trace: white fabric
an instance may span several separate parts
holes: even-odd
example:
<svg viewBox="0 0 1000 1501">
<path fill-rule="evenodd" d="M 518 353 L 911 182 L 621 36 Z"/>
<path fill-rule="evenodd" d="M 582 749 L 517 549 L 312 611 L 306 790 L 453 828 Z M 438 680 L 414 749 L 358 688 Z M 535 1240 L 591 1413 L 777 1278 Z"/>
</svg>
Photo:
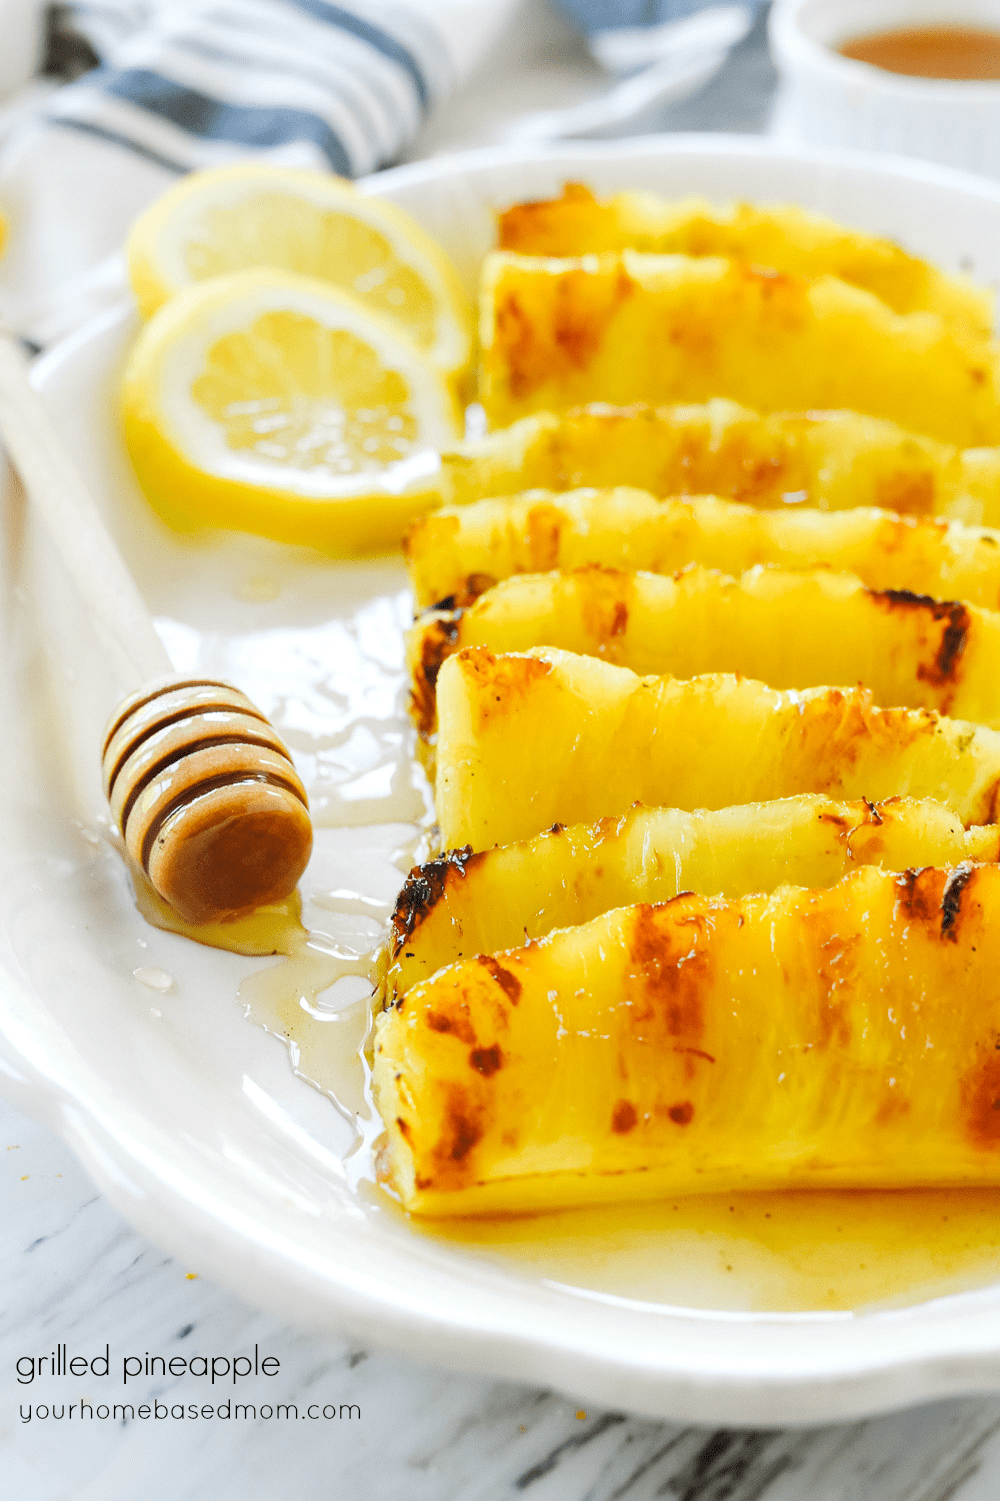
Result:
<svg viewBox="0 0 1000 1501">
<path fill-rule="evenodd" d="M 102 67 L 57 90 L 33 86 L 20 109 L 15 99 L 0 111 L 0 211 L 8 225 L 6 253 L 0 263 L 0 318 L 38 346 L 47 346 L 120 296 L 124 285 L 120 249 L 132 219 L 183 171 L 253 156 L 288 164 L 365 174 L 401 156 L 431 111 L 481 59 L 517 0 L 408 0 L 404 3 L 312 0 L 103 0 L 71 7 L 75 26 L 101 57 Z"/>
</svg>

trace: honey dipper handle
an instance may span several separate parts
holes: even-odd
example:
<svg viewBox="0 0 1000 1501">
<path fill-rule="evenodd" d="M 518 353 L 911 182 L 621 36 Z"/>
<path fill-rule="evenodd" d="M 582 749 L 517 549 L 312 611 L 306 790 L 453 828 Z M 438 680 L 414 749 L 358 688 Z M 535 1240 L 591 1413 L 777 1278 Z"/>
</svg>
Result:
<svg viewBox="0 0 1000 1501">
<path fill-rule="evenodd" d="M 144 602 L 87 489 L 44 406 L 29 381 L 27 362 L 12 334 L 0 328 L 0 441 L 28 493 L 101 635 L 115 653 L 117 667 L 132 688 L 172 670 L 169 658 L 155 631 Z"/>
</svg>

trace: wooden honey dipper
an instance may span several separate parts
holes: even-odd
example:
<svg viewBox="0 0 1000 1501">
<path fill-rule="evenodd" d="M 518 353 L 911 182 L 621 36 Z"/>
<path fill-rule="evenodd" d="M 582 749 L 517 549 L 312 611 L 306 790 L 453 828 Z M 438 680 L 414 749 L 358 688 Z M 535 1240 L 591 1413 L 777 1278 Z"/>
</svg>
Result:
<svg viewBox="0 0 1000 1501">
<path fill-rule="evenodd" d="M 290 895 L 305 868 L 313 843 L 307 796 L 284 745 L 263 714 L 241 692 L 214 678 L 175 674 L 137 588 L 28 377 L 26 361 L 12 336 L 0 329 L 0 439 L 125 681 L 136 686 L 108 721 L 102 752 L 104 788 L 128 852 L 161 896 L 190 925 L 232 919 Z"/>
</svg>

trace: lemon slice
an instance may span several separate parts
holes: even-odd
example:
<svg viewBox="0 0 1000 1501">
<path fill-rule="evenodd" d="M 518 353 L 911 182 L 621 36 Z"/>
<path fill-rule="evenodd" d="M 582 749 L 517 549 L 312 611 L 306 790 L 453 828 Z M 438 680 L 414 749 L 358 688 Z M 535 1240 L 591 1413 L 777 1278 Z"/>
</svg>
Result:
<svg viewBox="0 0 1000 1501">
<path fill-rule="evenodd" d="M 344 555 L 393 546 L 410 520 L 430 507 L 440 447 L 453 441 L 460 425 L 453 393 L 441 371 L 391 322 L 327 283 L 273 271 L 251 271 L 215 279 L 170 300 L 140 332 L 122 383 L 125 440 L 139 483 L 153 506 L 175 527 L 231 527 Z"/>
<path fill-rule="evenodd" d="M 190 174 L 154 203 L 134 224 L 127 245 L 129 275 L 142 314 L 148 317 L 171 296 L 209 278 L 264 266 L 324 279 L 360 298 L 374 310 L 396 319 L 443 370 L 454 375 L 467 368 L 471 353 L 471 315 L 453 266 L 433 240 L 404 212 L 380 198 L 363 194 L 342 179 L 324 173 L 252 164 L 241 164 Z"/>
</svg>

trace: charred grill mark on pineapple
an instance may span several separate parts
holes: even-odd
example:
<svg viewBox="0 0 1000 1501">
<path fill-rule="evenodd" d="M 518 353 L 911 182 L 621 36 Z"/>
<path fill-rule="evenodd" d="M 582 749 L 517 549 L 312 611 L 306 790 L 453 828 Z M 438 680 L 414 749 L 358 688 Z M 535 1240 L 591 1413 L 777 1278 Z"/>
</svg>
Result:
<svg viewBox="0 0 1000 1501">
<path fill-rule="evenodd" d="M 612 1130 L 618 1134 L 626 1134 L 632 1130 L 637 1123 L 638 1118 L 634 1103 L 623 1099 L 616 1102 L 612 1112 L 611 1123 Z"/>
<path fill-rule="evenodd" d="M 648 1008 L 635 1008 L 635 1020 L 638 1028 L 655 1019 L 662 1019 L 670 1037 L 685 1037 L 694 1042 L 700 1039 L 704 1027 L 703 996 L 710 980 L 712 959 L 708 941 L 711 930 L 710 920 L 702 902 L 689 891 L 661 904 L 636 906 L 629 947 L 642 995 L 649 1002 Z M 696 910 L 684 912 L 688 904 Z"/>
<path fill-rule="evenodd" d="M 580 604 L 583 629 L 597 649 L 597 655 L 614 657 L 613 644 L 623 636 L 628 626 L 629 612 L 635 590 L 635 575 L 596 564 L 590 564 L 564 577 L 566 591 L 576 593 Z"/>
<path fill-rule="evenodd" d="M 808 486 L 804 484 L 797 486 L 790 481 L 788 456 L 781 453 L 754 455 L 748 453 L 742 458 L 737 471 L 726 488 L 733 499 L 743 502 L 758 503 L 769 497 L 774 498 L 788 494 L 803 494 L 808 500 Z"/>
<path fill-rule="evenodd" d="M 551 303 L 542 316 L 523 305 L 518 289 L 499 289 L 494 312 L 494 351 L 500 355 L 498 365 L 505 367 L 511 395 L 517 400 L 524 400 L 547 381 L 575 369 L 584 369 L 592 362 L 602 344 L 607 329 L 623 303 L 633 295 L 636 285 L 620 263 L 614 276 L 596 278 L 586 270 L 575 268 L 553 275 L 550 289 Z"/>
<path fill-rule="evenodd" d="M 494 344 L 503 349 L 508 370 L 511 393 L 517 399 L 524 399 L 546 379 L 547 369 L 544 346 L 538 337 L 532 316 L 523 308 L 517 293 L 510 291 L 498 300 L 495 311 Z"/>
<path fill-rule="evenodd" d="M 975 873 L 974 868 L 970 862 L 963 862 L 950 873 L 943 892 L 941 903 L 941 936 L 957 943 L 959 936 L 959 924 L 961 913 L 963 895 Z"/>
<path fill-rule="evenodd" d="M 468 1095 L 456 1085 L 448 1089 L 448 1102 L 447 1117 L 449 1130 L 442 1144 L 452 1162 L 460 1163 L 481 1139 L 483 1134 L 483 1127 Z"/>
<path fill-rule="evenodd" d="M 564 255 L 566 243 L 580 244 L 585 227 L 595 223 L 600 224 L 608 211 L 597 200 L 589 188 L 580 183 L 566 182 L 561 198 L 529 201 L 516 204 L 499 215 L 499 248 L 537 255 Z"/>
<path fill-rule="evenodd" d="M 937 867 L 911 868 L 897 877 L 897 886 L 900 892 L 899 905 L 906 918 L 929 925 L 938 922 L 941 910 L 941 902 L 948 873 Z"/>
<path fill-rule="evenodd" d="M 916 678 L 935 687 L 954 685 L 958 680 L 960 659 L 965 649 L 972 622 L 972 618 L 966 606 L 957 601 L 943 601 L 907 590 L 870 591 L 873 601 L 890 609 L 924 611 L 932 624 L 944 624 L 931 661 L 918 663 Z"/>
<path fill-rule="evenodd" d="M 924 924 L 930 928 L 937 927 L 940 940 L 958 943 L 960 936 L 964 895 L 976 876 L 976 867 L 966 860 L 952 870 L 935 867 L 908 870 L 898 875 L 897 884 L 900 891 L 899 904 L 906 917 Z"/>
<path fill-rule="evenodd" d="M 928 680 L 942 683 L 956 680 L 958 673 L 958 661 L 964 650 L 971 622 L 971 618 L 966 607 L 960 604 L 952 604 L 947 616 L 948 624 L 943 633 L 940 648 L 934 664 L 934 669 L 937 675 Z M 923 669 L 919 669 L 918 675 L 923 675 Z"/>
<path fill-rule="evenodd" d="M 430 1189 L 447 1191 L 468 1187 L 475 1177 L 472 1155 L 486 1133 L 490 1098 L 486 1081 L 476 1078 L 469 1088 L 454 1082 L 442 1083 L 442 1118 L 439 1135 L 432 1147 L 417 1154 L 416 1160 L 425 1170 L 415 1174 L 415 1186 L 421 1191 Z"/>
<path fill-rule="evenodd" d="M 488 1048 L 474 1048 L 470 1051 L 469 1058 L 470 1066 L 479 1073 L 486 1077 L 490 1077 L 500 1069 L 503 1061 L 501 1051 L 498 1045 L 494 1044 Z"/>
<path fill-rule="evenodd" d="M 684 1101 L 667 1108 L 667 1116 L 677 1125 L 684 1126 L 689 1125 L 695 1113 L 693 1104 L 689 1101 Z"/>
<path fill-rule="evenodd" d="M 426 737 L 433 733 L 436 723 L 436 683 L 443 662 L 456 649 L 463 611 L 456 610 L 447 615 L 442 615 L 421 626 L 420 663 L 414 672 L 411 693 L 411 714 L 421 735 Z"/>
<path fill-rule="evenodd" d="M 997 1149 L 1000 1145 L 1000 1052 L 996 1051 L 1000 1044 L 998 1039 L 993 1050 L 966 1077 L 963 1083 L 963 1102 L 966 1107 L 966 1131 L 973 1145 L 983 1149 Z"/>
<path fill-rule="evenodd" d="M 429 1010 L 426 1014 L 426 1024 L 433 1031 L 440 1034 L 453 1035 L 462 1043 L 470 1046 L 477 1041 L 475 1030 L 468 1016 L 467 1007 L 460 1008 L 465 1014 L 457 1014 Z"/>
<path fill-rule="evenodd" d="M 522 984 L 513 973 L 502 967 L 494 957 L 490 955 L 482 954 L 477 956 L 477 962 L 486 969 L 513 1006 L 517 1006 L 522 990 Z"/>
<path fill-rule="evenodd" d="M 558 507 L 550 503 L 541 503 L 528 510 L 525 522 L 525 537 L 532 571 L 545 572 L 557 569 L 559 562 L 562 530 L 565 517 Z"/>
<path fill-rule="evenodd" d="M 937 487 L 935 474 L 929 469 L 909 469 L 902 467 L 881 476 L 877 479 L 871 504 L 885 510 L 912 516 L 931 516 L 937 508 Z"/>
<path fill-rule="evenodd" d="M 460 651 L 455 659 L 465 673 L 488 684 L 488 693 L 476 693 L 474 697 L 476 723 L 473 729 L 478 733 L 487 724 L 496 705 L 500 706 L 499 712 L 502 716 L 510 712 L 511 704 L 515 697 L 529 692 L 534 684 L 552 674 L 553 667 L 551 662 L 542 657 L 513 654 L 499 657 L 485 647 L 468 647 Z"/>
<path fill-rule="evenodd" d="M 486 573 L 473 573 L 466 576 L 453 594 L 448 595 L 431 605 L 426 613 L 441 612 L 445 613 L 460 612 L 474 604 L 481 594 L 494 587 L 498 581 L 494 576 Z"/>
<path fill-rule="evenodd" d="M 474 867 L 483 858 L 482 854 L 474 854 L 470 844 L 457 849 L 451 850 L 411 870 L 398 896 L 391 919 L 392 942 L 392 959 L 396 958 L 403 947 L 445 894 L 449 879 L 463 879 L 470 867 Z"/>
<path fill-rule="evenodd" d="M 635 284 L 623 264 L 619 264 L 613 279 L 596 288 L 590 272 L 578 268 L 565 272 L 558 279 L 554 304 L 553 338 L 556 347 L 571 366 L 584 369 L 592 362 L 601 346 L 608 325 L 635 290 Z M 594 293 L 600 290 L 601 302 L 595 305 Z"/>
</svg>

